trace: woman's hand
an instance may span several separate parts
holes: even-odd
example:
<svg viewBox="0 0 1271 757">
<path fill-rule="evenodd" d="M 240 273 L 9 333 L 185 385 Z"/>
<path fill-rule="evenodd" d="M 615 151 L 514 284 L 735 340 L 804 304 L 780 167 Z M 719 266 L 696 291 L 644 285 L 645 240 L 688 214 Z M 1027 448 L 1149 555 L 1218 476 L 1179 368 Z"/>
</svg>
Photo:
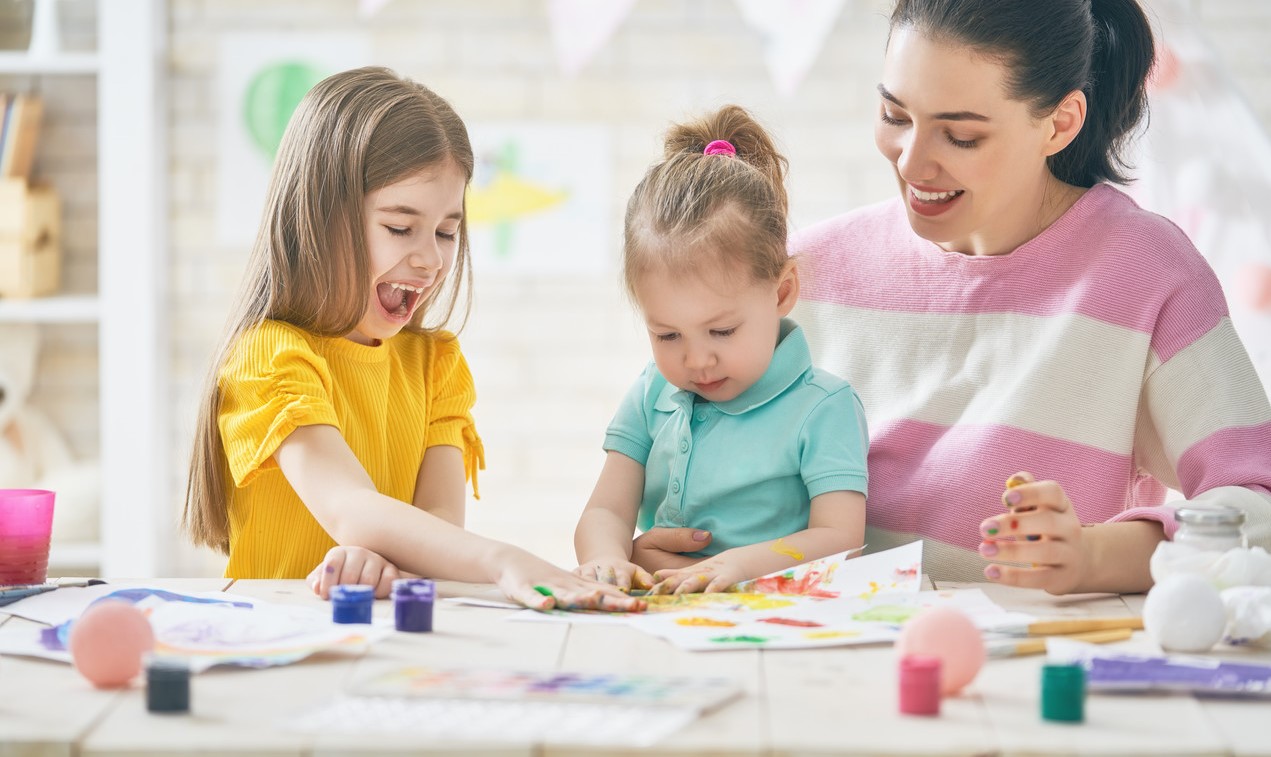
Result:
<svg viewBox="0 0 1271 757">
<path fill-rule="evenodd" d="M 511 599 L 535 610 L 560 609 L 589 609 L 611 611 L 643 611 L 647 605 L 643 600 L 628 596 L 616 586 L 588 580 L 565 571 L 518 548 L 511 548 L 499 557 L 499 569 L 495 583 Z"/>
<path fill-rule="evenodd" d="M 678 594 L 708 592 L 724 592 L 748 577 L 737 563 L 720 554 L 685 568 L 658 570 L 653 576 L 655 583 L 650 594 Z"/>
<path fill-rule="evenodd" d="M 1007 513 L 983 520 L 980 527 L 983 540 L 979 547 L 980 555 L 995 562 L 985 568 L 984 577 L 999 583 L 1030 588 L 1039 588 L 1056 595 L 1073 592 L 1085 582 L 1091 556 L 1083 541 L 1083 528 L 1062 486 L 1054 481 L 1034 481 L 1029 473 L 1019 473 L 1012 476 L 1003 495 Z"/>
<path fill-rule="evenodd" d="M 615 586 L 625 592 L 634 589 L 649 589 L 653 584 L 653 579 L 649 572 L 637 565 L 626 560 L 591 560 L 574 569 L 573 573 L 581 578 Z"/>
<path fill-rule="evenodd" d="M 398 568 L 377 553 L 360 547 L 348 546 L 336 546 L 329 550 L 322 561 L 311 571 L 306 580 L 315 593 L 325 600 L 329 599 L 331 587 L 343 584 L 360 584 L 374 587 L 376 599 L 390 596 L 393 581 L 403 576 Z"/>
<path fill-rule="evenodd" d="M 700 551 L 710 544 L 712 537 L 709 531 L 689 528 L 666 528 L 656 527 L 650 529 L 633 540 L 631 562 L 648 571 L 655 571 L 663 569 L 680 568 L 699 562 L 699 558 L 688 558 L 683 553 Z"/>
</svg>

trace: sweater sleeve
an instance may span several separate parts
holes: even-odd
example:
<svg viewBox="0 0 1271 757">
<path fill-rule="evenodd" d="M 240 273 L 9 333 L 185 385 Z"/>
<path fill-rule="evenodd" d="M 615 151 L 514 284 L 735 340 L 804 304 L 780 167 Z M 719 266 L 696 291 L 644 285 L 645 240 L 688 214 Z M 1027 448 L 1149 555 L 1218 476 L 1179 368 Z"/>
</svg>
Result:
<svg viewBox="0 0 1271 757">
<path fill-rule="evenodd" d="M 1135 464 L 1166 485 L 1183 493 L 1185 501 L 1170 504 L 1203 506 L 1230 505 L 1246 511 L 1245 529 L 1250 545 L 1271 548 L 1271 403 L 1229 318 L 1223 315 L 1214 326 L 1172 354 L 1148 367 L 1139 409 L 1135 447 Z M 1172 539 L 1173 521 L 1165 522 L 1158 508 L 1131 508 L 1112 520 L 1147 518 L 1161 520 Z"/>
</svg>

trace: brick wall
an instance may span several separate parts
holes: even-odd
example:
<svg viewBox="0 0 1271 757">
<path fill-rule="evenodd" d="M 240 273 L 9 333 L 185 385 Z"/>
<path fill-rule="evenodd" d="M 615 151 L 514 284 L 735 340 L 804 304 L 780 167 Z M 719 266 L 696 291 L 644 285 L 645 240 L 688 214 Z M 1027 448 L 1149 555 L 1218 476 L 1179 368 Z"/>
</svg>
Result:
<svg viewBox="0 0 1271 757">
<path fill-rule="evenodd" d="M 248 251 L 215 243 L 217 48 L 222 35 L 238 32 L 355 32 L 369 35 L 375 61 L 422 81 L 449 99 L 470 125 L 507 120 L 587 122 L 610 132 L 613 154 L 567 158 L 610 162 L 613 238 L 605 253 L 616 258 L 622 204 L 647 164 L 658 155 L 660 133 L 669 122 L 731 100 L 748 106 L 776 133 L 791 162 L 790 188 L 794 225 L 803 225 L 894 192 L 889 168 L 872 146 L 872 124 L 889 1 L 849 0 L 814 68 L 793 97 L 777 95 L 762 64 L 760 38 L 744 25 L 732 0 L 641 0 L 603 52 L 573 80 L 558 75 L 542 0 L 394 0 L 368 21 L 359 18 L 352 0 L 171 0 L 170 5 L 170 266 L 171 388 L 169 396 L 176 465 L 169 473 L 174 518 L 181 498 L 196 395 Z M 462 339 L 478 383 L 477 421 L 485 440 L 489 469 L 481 477 L 483 499 L 470 505 L 469 525 L 474 531 L 520 544 L 562 565 L 573 565 L 572 529 L 602 463 L 601 437 L 616 402 L 647 359 L 648 347 L 613 274 L 539 277 L 479 277 L 473 317 Z M 67 233 L 72 283 L 92 282 L 95 218 L 92 81 L 48 76 L 42 86 L 53 102 L 40 164 L 68 197 Z M 1264 125 L 1271 129 L 1271 4 L 1263 0 L 1193 0 L 1192 7 Z M 46 361 L 58 369 L 40 400 L 76 429 L 77 446 L 93 452 L 95 411 L 61 403 L 92 388 L 95 357 L 73 330 L 58 328 Z M 66 37 L 85 39 L 91 26 L 91 2 L 67 2 Z M 219 559 L 186 549 L 167 573 L 196 574 L 219 570 Z"/>
</svg>

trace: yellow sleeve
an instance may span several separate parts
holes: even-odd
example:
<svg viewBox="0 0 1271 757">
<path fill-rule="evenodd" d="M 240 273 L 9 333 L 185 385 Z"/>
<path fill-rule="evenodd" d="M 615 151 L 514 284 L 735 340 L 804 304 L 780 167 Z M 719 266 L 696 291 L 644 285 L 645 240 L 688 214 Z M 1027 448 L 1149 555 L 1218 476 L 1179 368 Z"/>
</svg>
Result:
<svg viewBox="0 0 1271 757">
<path fill-rule="evenodd" d="M 477 471 L 485 468 L 483 443 L 477 433 L 471 411 L 475 401 L 475 386 L 467 363 L 460 350 L 458 340 L 452 335 L 444 333 L 437 338 L 428 378 L 428 386 L 432 396 L 432 409 L 425 441 L 425 449 L 441 445 L 455 446 L 463 452 L 466 477 L 472 481 L 474 496 L 479 499 Z"/>
<path fill-rule="evenodd" d="M 324 360 L 315 353 L 303 336 L 294 329 L 274 322 L 267 322 L 243 336 L 229 356 L 218 377 L 221 399 L 218 422 L 231 474 L 237 486 L 246 486 L 261 469 L 276 465 L 272 457 L 279 445 L 298 427 L 309 425 L 339 425 L 330 397 L 331 377 Z"/>
</svg>

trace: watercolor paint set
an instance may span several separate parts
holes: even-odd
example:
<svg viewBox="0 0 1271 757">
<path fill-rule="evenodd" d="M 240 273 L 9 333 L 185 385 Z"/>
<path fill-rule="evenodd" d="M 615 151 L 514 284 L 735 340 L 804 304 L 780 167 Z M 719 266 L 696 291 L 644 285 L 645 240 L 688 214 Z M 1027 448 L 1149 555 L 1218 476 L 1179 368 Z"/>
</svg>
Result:
<svg viewBox="0 0 1271 757">
<path fill-rule="evenodd" d="M 706 712 L 740 695 L 741 689 L 737 682 L 722 678 L 650 676 L 618 673 L 606 674 L 553 671 L 514 671 L 502 669 L 460 668 L 449 669 L 419 666 L 410 666 L 390 671 L 354 685 L 349 693 L 355 696 L 405 697 L 464 700 L 612 704 L 632 706 L 662 706 Z"/>
</svg>

